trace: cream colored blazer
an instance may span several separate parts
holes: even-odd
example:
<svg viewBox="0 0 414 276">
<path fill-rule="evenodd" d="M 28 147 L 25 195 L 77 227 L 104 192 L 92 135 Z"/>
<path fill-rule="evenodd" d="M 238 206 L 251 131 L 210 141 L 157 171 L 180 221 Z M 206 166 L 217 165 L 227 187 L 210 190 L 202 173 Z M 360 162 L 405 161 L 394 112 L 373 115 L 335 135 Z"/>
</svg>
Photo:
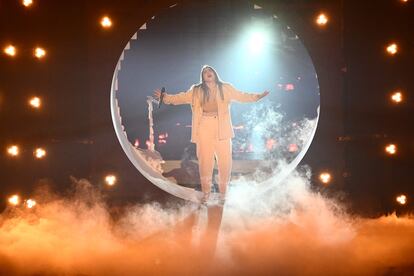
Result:
<svg viewBox="0 0 414 276">
<path fill-rule="evenodd" d="M 243 93 L 235 89 L 231 84 L 225 83 L 223 86 L 223 92 L 224 100 L 222 100 L 220 94 L 217 95 L 219 132 L 219 139 L 227 139 L 235 137 L 230 114 L 230 102 L 235 101 L 245 103 L 258 101 L 260 98 L 260 94 Z M 163 100 L 164 104 L 171 104 L 175 105 L 184 104 L 191 104 L 192 114 L 192 123 L 191 142 L 197 143 L 199 135 L 199 127 L 200 119 L 203 113 L 200 99 L 202 94 L 201 87 L 199 89 L 193 85 L 187 92 L 183 92 L 173 95 L 169 94 L 165 94 Z"/>
</svg>

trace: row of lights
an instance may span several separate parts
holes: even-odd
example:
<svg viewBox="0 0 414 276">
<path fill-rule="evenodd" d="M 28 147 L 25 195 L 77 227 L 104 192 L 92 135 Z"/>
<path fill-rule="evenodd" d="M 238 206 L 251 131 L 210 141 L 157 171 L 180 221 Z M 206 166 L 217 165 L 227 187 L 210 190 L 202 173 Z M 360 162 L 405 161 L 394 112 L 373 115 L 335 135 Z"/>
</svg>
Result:
<svg viewBox="0 0 414 276">
<path fill-rule="evenodd" d="M 21 202 L 22 202 L 20 197 L 16 193 L 8 198 L 8 204 L 12 206 L 19 206 Z M 114 186 L 117 182 L 117 178 L 115 175 L 111 174 L 106 176 L 105 176 L 104 180 L 107 186 Z M 31 209 L 37 205 L 37 202 L 33 199 L 28 199 L 23 201 L 25 207 L 29 209 Z"/>
<path fill-rule="evenodd" d="M 7 148 L 7 154 L 13 157 L 15 157 L 19 156 L 20 152 L 20 147 L 17 145 L 12 145 Z M 41 99 L 38 97 L 33 97 L 29 99 L 28 103 L 31 107 L 35 109 L 39 109 L 41 107 L 42 103 Z M 42 148 L 36 148 L 33 153 L 34 156 L 38 159 L 43 159 L 46 155 L 46 150 Z"/>
<path fill-rule="evenodd" d="M 321 13 L 316 16 L 315 23 L 322 28 L 326 26 L 329 22 L 329 18 L 326 13 Z M 400 91 L 393 91 L 390 96 L 390 101 L 395 104 L 399 104 L 403 102 L 403 93 Z M 384 47 L 386 52 L 386 53 L 392 56 L 396 55 L 399 51 L 399 47 L 397 43 L 393 42 Z M 332 175 L 328 172 L 324 171 L 319 174 L 319 179 L 321 183 L 327 185 L 333 180 Z M 384 147 L 384 151 L 389 155 L 395 155 L 398 149 L 396 144 L 389 144 Z M 396 197 L 396 202 L 404 206 L 407 202 L 407 198 L 406 195 L 400 195 Z M 400 2 L 406 3 L 409 0 L 400 0 Z"/>
<path fill-rule="evenodd" d="M 8 147 L 6 152 L 9 156 L 16 157 L 20 155 L 20 149 L 18 145 L 12 145 Z M 46 155 L 46 150 L 43 148 L 36 148 L 33 152 L 34 157 L 38 159 L 43 159 Z"/>
<path fill-rule="evenodd" d="M 3 50 L 4 54 L 8 55 L 6 56 L 15 57 L 17 54 L 17 48 L 13 45 L 7 45 Z M 41 59 L 45 57 L 46 55 L 46 51 L 44 48 L 40 47 L 37 47 L 33 49 L 33 56 L 39 59 Z"/>
<path fill-rule="evenodd" d="M 316 24 L 322 27 L 326 26 L 329 21 L 329 17 L 324 13 L 320 13 L 315 20 Z M 389 55 L 394 55 L 398 53 L 399 48 L 396 43 L 391 43 L 385 47 L 386 51 Z M 107 16 L 103 16 L 100 21 L 100 25 L 105 29 L 111 28 L 113 24 L 111 19 Z M 320 181 L 325 184 L 331 183 L 332 178 L 331 174 L 328 172 L 322 172 L 319 176 Z M 397 104 L 402 102 L 403 96 L 400 91 L 395 91 L 391 96 L 391 101 Z M 393 155 L 397 153 L 397 146 L 394 144 L 390 144 L 385 147 L 385 152 L 390 155 Z M 15 56 L 17 51 L 13 45 L 9 45 L 4 48 L 4 53 L 10 56 Z M 34 50 L 34 56 L 38 58 L 42 58 L 46 55 L 46 51 L 42 48 L 39 47 Z M 115 185 L 116 181 L 116 177 L 113 175 L 109 175 L 105 177 L 105 181 L 107 185 L 111 186 Z M 30 105 L 36 108 L 40 108 L 40 99 L 36 97 L 30 101 Z M 9 154 L 16 156 L 19 152 L 18 147 L 14 145 L 8 149 Z M 406 195 L 399 195 L 396 200 L 401 204 L 405 204 L 407 200 Z M 25 7 L 29 7 L 34 4 L 32 0 L 23 0 L 22 3 Z M 408 2 L 408 0 L 399 0 L 404 3 Z M 45 151 L 43 150 L 43 156 L 45 155 Z M 38 149 L 34 152 L 38 151 L 43 149 Z"/>
<path fill-rule="evenodd" d="M 3 48 L 3 53 L 10 57 L 15 57 L 18 52 L 16 46 L 10 44 Z M 33 56 L 39 59 L 45 58 L 46 54 L 46 50 L 41 47 L 37 47 L 33 49 Z M 13 157 L 17 157 L 20 153 L 20 149 L 18 145 L 12 145 L 7 148 L 7 154 Z M 33 108 L 38 109 L 41 107 L 42 103 L 41 99 L 38 97 L 33 97 L 29 99 L 29 105 Z M 112 174 L 105 176 L 104 180 L 107 186 L 114 186 L 117 182 L 117 177 Z M 110 28 L 112 25 L 112 20 L 108 16 L 104 16 L 100 21 L 101 26 L 106 29 Z M 13 195 L 8 198 L 8 203 L 13 206 L 17 206 L 20 205 L 21 201 L 20 197 L 17 195 Z M 36 148 L 33 153 L 36 158 L 41 159 L 46 156 L 46 150 L 42 148 Z M 24 200 L 24 206 L 29 209 L 33 208 L 37 204 L 35 200 L 31 199 Z M 22 0 L 21 2 L 24 7 L 29 8 L 34 4 L 33 0 Z"/>
<path fill-rule="evenodd" d="M 331 182 L 332 178 L 331 174 L 328 172 L 322 172 L 319 174 L 319 178 L 320 182 L 326 185 L 327 185 Z M 398 204 L 403 205 L 407 204 L 407 196 L 403 194 L 396 196 L 395 200 Z"/>
</svg>

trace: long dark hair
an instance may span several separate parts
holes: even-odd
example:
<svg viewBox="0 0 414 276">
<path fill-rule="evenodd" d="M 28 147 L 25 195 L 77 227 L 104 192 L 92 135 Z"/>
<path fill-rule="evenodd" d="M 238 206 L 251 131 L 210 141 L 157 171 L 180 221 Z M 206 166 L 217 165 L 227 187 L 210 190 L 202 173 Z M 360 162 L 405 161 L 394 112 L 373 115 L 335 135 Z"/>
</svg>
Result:
<svg viewBox="0 0 414 276">
<path fill-rule="evenodd" d="M 195 86 L 197 88 L 202 88 L 198 91 L 201 91 L 203 95 L 202 96 L 202 106 L 209 98 L 209 90 L 210 90 L 203 78 L 203 74 L 204 70 L 208 68 L 212 70 L 215 76 L 216 84 L 217 84 L 219 88 L 220 94 L 221 99 L 224 100 L 223 89 L 223 83 L 224 83 L 220 78 L 216 70 L 212 67 L 208 65 L 204 65 L 201 70 L 200 75 L 200 83 Z"/>
</svg>

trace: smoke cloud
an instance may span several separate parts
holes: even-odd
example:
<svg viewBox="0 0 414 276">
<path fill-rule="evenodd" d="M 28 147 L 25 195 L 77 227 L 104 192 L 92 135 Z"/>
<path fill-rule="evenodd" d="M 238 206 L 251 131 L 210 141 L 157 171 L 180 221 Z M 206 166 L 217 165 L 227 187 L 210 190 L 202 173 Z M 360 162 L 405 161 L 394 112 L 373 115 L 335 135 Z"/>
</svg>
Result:
<svg viewBox="0 0 414 276">
<path fill-rule="evenodd" d="M 377 219 L 350 217 L 333 201 L 311 191 L 309 187 L 308 172 L 301 174 L 297 172 L 273 187 L 268 183 L 258 183 L 240 179 L 231 186 L 224 209 L 213 205 L 208 208 L 190 203 L 164 208 L 155 203 L 114 209 L 107 206 L 102 194 L 86 180 L 77 181 L 74 190 L 67 197 L 59 197 L 46 190 L 39 191 L 36 197 L 38 204 L 34 209 L 16 208 L 7 209 L 0 215 L 0 275 L 137 275 L 146 274 L 169 275 L 173 274 L 202 275 L 216 274 L 221 275 L 252 274 L 305 275 L 409 275 L 414 269 L 414 219 L 410 217 L 385 216 Z"/>
</svg>

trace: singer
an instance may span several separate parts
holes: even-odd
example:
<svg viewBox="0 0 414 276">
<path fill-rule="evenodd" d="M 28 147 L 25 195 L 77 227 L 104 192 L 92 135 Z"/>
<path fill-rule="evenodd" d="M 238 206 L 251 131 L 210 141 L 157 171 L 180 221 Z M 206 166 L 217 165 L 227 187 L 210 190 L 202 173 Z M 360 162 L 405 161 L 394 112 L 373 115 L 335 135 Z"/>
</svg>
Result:
<svg viewBox="0 0 414 276">
<path fill-rule="evenodd" d="M 200 83 L 193 85 L 188 91 L 179 93 L 174 95 L 163 92 L 162 103 L 175 105 L 184 104 L 190 104 L 192 111 L 192 123 L 191 142 L 196 144 L 201 186 L 202 191 L 204 195 L 202 202 L 206 203 L 210 196 L 214 163 L 216 159 L 218 168 L 220 198 L 224 203 L 227 186 L 230 180 L 232 163 L 232 142 L 231 140 L 234 136 L 230 113 L 230 102 L 235 101 L 244 103 L 255 102 L 268 95 L 269 91 L 258 94 L 244 93 L 237 90 L 230 84 L 222 81 L 219 77 L 215 69 L 210 66 L 206 65 L 202 67 L 200 75 Z M 160 99 L 162 91 L 158 89 L 154 91 L 154 97 Z"/>
</svg>

